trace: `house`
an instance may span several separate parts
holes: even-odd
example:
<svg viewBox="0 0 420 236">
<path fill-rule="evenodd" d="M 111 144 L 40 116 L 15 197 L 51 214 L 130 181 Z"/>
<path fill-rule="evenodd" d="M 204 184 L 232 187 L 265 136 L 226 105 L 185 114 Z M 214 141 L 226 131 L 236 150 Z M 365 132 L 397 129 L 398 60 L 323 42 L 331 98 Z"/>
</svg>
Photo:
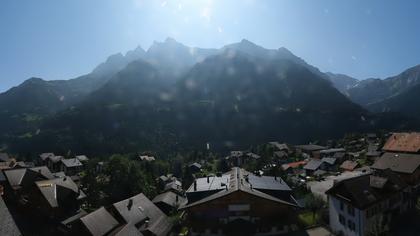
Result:
<svg viewBox="0 0 420 236">
<path fill-rule="evenodd" d="M 148 235 L 163 236 L 167 235 L 172 229 L 172 224 L 168 217 L 155 205 L 145 195 L 141 193 L 128 199 L 115 203 L 111 206 L 110 212 L 117 216 L 117 218 L 122 218 L 125 223 L 133 225 L 144 235 Z"/>
<path fill-rule="evenodd" d="M 146 155 L 140 155 L 139 157 L 141 161 L 148 162 L 150 162 L 155 161 L 155 157 Z"/>
<path fill-rule="evenodd" d="M 0 153 L 0 162 L 9 162 L 11 159 L 7 153 Z"/>
<path fill-rule="evenodd" d="M 388 169 L 387 171 L 372 173 L 340 181 L 334 185 L 325 193 L 328 195 L 330 227 L 333 232 L 338 235 L 359 236 L 371 235 L 374 230 L 380 233 L 386 230 L 385 226 L 389 224 L 396 217 L 408 210 L 407 199 L 407 184 L 397 175 Z"/>
<path fill-rule="evenodd" d="M 412 186 L 416 188 L 420 188 L 420 154 L 391 153 L 387 152 L 382 155 L 371 167 L 372 169 L 381 170 L 390 169 L 394 172 L 398 174 L 405 182 Z"/>
<path fill-rule="evenodd" d="M 411 153 L 420 153 L 420 133 L 416 133 L 412 132 L 414 133 L 393 133 L 390 138 L 389 137 L 387 141 L 383 147 L 382 150 L 386 152 L 390 152 Z"/>
<path fill-rule="evenodd" d="M 322 165 L 321 163 L 321 167 L 320 165 L 321 170 L 328 171 L 335 171 L 337 168 L 337 159 L 330 157 L 325 157 L 321 159 Z"/>
<path fill-rule="evenodd" d="M 73 232 L 78 232 L 79 235 L 90 235 L 97 236 L 108 235 L 111 231 L 119 226 L 119 222 L 103 207 L 101 207 L 93 212 L 80 218 L 80 223 L 78 227 L 72 228 Z"/>
<path fill-rule="evenodd" d="M 41 166 L 42 167 L 27 168 L 23 168 L 4 170 L 3 172 L 6 178 L 8 185 L 13 191 L 19 191 L 31 187 L 36 181 L 43 180 L 51 179 L 55 178 L 47 167 Z"/>
<path fill-rule="evenodd" d="M 201 164 L 195 162 L 195 163 L 192 164 L 188 167 L 191 173 L 193 174 L 201 172 L 201 168 L 202 168 Z"/>
<path fill-rule="evenodd" d="M 154 204 L 166 214 L 170 214 L 170 213 L 175 211 L 176 210 L 180 207 L 184 206 L 187 202 L 187 198 L 179 194 L 175 193 L 171 191 L 168 191 L 163 193 L 156 196 L 152 201 Z"/>
<path fill-rule="evenodd" d="M 347 160 L 345 161 L 340 165 L 340 169 L 344 170 L 345 171 L 352 171 L 357 168 L 359 164 L 358 163 L 354 161 Z"/>
<path fill-rule="evenodd" d="M 183 192 L 182 184 L 179 180 L 175 179 L 173 181 L 169 182 L 165 185 L 163 190 L 166 192 L 167 191 L 172 191 L 179 194 L 182 194 Z"/>
<path fill-rule="evenodd" d="M 79 159 L 75 158 L 70 158 L 72 159 L 61 159 L 61 171 L 63 171 L 66 175 L 71 176 L 75 175 L 80 172 L 82 171 L 83 165 L 81 161 Z"/>
<path fill-rule="evenodd" d="M 251 152 L 236 151 L 232 151 L 231 150 L 230 155 L 225 159 L 229 162 L 230 166 L 241 166 L 247 163 L 252 160 L 257 160 L 261 158 L 259 155 Z"/>
<path fill-rule="evenodd" d="M 306 145 L 299 145 L 295 146 L 296 150 L 297 153 L 305 156 L 310 157 L 319 158 L 320 156 L 320 151 L 323 150 L 327 149 L 326 147 L 318 145 L 310 144 Z"/>
<path fill-rule="evenodd" d="M 321 167 L 322 163 L 322 161 L 318 159 L 314 159 L 314 158 L 307 162 L 307 164 L 302 168 L 304 169 L 307 176 L 309 176 L 311 175 L 317 170 Z"/>
<path fill-rule="evenodd" d="M 280 177 L 264 176 L 257 176 L 243 169 L 235 167 L 230 171 L 219 176 L 215 176 L 196 179 L 187 191 L 188 204 L 179 209 L 187 211 L 187 224 L 190 229 L 191 235 L 241 235 L 245 232 L 250 235 L 275 235 L 290 232 L 296 224 L 296 210 L 299 206 L 293 197 L 292 192 L 288 185 Z"/>
<path fill-rule="evenodd" d="M 37 162 L 38 165 L 48 165 L 48 160 L 50 157 L 54 157 L 56 155 L 53 153 L 43 153 L 39 155 L 39 158 Z"/>
<path fill-rule="evenodd" d="M 79 160 L 79 161 L 83 163 L 89 161 L 89 158 L 85 155 L 76 155 L 75 158 Z"/>
<path fill-rule="evenodd" d="M 80 203 L 87 197 L 78 187 L 69 176 L 62 177 L 34 182 L 39 191 L 39 194 L 32 194 L 32 196 L 29 196 L 31 200 L 31 205 L 42 211 L 43 214 L 48 216 L 52 218 L 57 218 L 74 215 L 80 208 Z"/>
<path fill-rule="evenodd" d="M 319 153 L 321 158 L 326 157 L 332 157 L 336 154 L 340 153 L 345 154 L 346 150 L 343 148 L 332 148 L 330 149 L 320 150 Z"/>
<path fill-rule="evenodd" d="M 62 156 L 57 156 L 53 155 L 55 156 L 49 156 L 47 160 L 47 165 L 49 169 L 53 171 L 57 171 L 61 170 L 61 160 L 65 158 Z"/>
<path fill-rule="evenodd" d="M 283 151 L 287 153 L 288 154 L 290 154 L 292 152 L 292 148 L 287 144 L 285 143 L 273 142 L 269 142 L 269 145 L 273 147 L 275 151 Z"/>
</svg>

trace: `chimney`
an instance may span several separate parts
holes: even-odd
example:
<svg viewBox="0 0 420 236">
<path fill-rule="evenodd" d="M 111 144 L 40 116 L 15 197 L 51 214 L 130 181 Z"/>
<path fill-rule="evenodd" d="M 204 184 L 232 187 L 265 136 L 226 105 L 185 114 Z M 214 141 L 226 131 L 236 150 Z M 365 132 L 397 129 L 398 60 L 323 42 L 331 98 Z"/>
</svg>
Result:
<svg viewBox="0 0 420 236">
<path fill-rule="evenodd" d="M 198 181 L 194 180 L 194 191 L 197 191 L 197 182 Z"/>
<path fill-rule="evenodd" d="M 129 199 L 129 201 L 127 205 L 127 209 L 130 210 L 131 210 L 131 209 L 133 205 L 133 200 L 131 199 Z"/>
<path fill-rule="evenodd" d="M 209 181 L 209 176 L 207 176 L 207 183 L 209 183 L 210 179 Z"/>
<path fill-rule="evenodd" d="M 148 228 L 149 226 L 149 220 L 146 220 L 145 223 L 145 228 Z"/>
<path fill-rule="evenodd" d="M 179 201 L 179 197 L 180 196 L 176 195 L 176 203 L 180 202 Z"/>
</svg>

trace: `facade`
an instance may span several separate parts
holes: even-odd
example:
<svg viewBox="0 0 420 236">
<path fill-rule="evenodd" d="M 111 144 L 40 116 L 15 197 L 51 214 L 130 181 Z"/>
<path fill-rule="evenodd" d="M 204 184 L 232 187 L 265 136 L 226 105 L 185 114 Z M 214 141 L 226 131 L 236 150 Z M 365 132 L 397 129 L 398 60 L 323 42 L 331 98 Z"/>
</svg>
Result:
<svg viewBox="0 0 420 236">
<path fill-rule="evenodd" d="M 368 174 L 340 181 L 327 191 L 329 206 L 329 211 L 330 227 L 334 234 L 350 236 L 363 236 L 373 234 L 379 234 L 388 230 L 387 225 L 394 219 L 409 209 L 408 198 L 409 196 L 407 184 L 395 174 L 388 170 L 385 171 Z"/>
<path fill-rule="evenodd" d="M 266 176 L 258 176 L 239 168 L 235 168 L 219 177 L 209 177 L 197 179 L 195 181 L 187 191 L 188 204 L 180 208 L 187 211 L 187 221 L 192 235 L 276 235 L 289 232 L 296 226 L 296 209 L 298 206 L 292 195 L 291 189 L 287 185 L 281 178 Z"/>
<path fill-rule="evenodd" d="M 61 166 L 60 170 L 66 174 L 66 175 L 71 176 L 75 175 L 81 171 L 82 171 L 83 165 L 81 161 L 77 158 L 73 158 L 69 159 L 62 159 L 61 162 Z"/>
</svg>

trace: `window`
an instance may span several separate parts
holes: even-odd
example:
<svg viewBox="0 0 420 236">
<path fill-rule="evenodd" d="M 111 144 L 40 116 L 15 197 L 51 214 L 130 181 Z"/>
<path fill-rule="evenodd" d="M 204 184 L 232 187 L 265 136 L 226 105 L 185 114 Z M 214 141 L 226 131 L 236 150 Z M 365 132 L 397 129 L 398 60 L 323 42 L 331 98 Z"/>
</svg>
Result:
<svg viewBox="0 0 420 236">
<path fill-rule="evenodd" d="M 355 212 L 354 207 L 353 207 L 349 205 L 347 207 L 348 213 L 352 216 L 356 215 L 355 214 Z"/>
<path fill-rule="evenodd" d="M 346 224 L 346 220 L 344 216 L 340 214 L 339 215 L 339 221 L 344 227 Z"/>
<path fill-rule="evenodd" d="M 351 231 L 355 231 L 355 223 L 353 221 L 349 220 L 348 221 L 348 227 Z"/>
</svg>

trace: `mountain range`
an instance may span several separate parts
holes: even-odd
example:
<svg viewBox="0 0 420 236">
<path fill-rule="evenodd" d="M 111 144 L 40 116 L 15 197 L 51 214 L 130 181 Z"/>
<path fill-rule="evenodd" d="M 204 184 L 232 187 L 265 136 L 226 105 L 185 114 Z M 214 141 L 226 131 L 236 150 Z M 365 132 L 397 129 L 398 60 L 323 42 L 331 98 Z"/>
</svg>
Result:
<svg viewBox="0 0 420 236">
<path fill-rule="evenodd" d="M 153 149 L 168 150 L 195 148 L 204 148 L 208 143 L 213 148 L 233 148 L 273 140 L 280 140 L 297 143 L 338 137 L 350 132 L 364 132 L 382 129 L 406 129 L 418 127 L 415 119 L 399 115 L 409 113 L 407 102 L 418 95 L 419 68 L 415 67 L 397 76 L 382 80 L 371 80 L 359 81 L 345 75 L 322 72 L 285 48 L 275 49 L 266 49 L 246 40 L 217 49 L 190 48 L 168 37 L 164 42 L 156 42 L 146 51 L 139 47 L 124 54 L 112 55 L 89 74 L 70 80 L 48 81 L 37 78 L 32 78 L 0 95 L 0 131 L 3 148 L 17 152 L 56 151 L 75 151 L 87 153 L 112 153 Z"/>
</svg>

